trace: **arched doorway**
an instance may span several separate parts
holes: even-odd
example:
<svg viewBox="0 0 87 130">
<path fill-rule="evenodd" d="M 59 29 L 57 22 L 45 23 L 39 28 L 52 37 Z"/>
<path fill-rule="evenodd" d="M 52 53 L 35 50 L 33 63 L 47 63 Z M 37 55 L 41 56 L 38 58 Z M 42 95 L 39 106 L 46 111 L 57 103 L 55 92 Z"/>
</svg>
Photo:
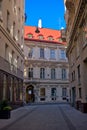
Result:
<svg viewBox="0 0 87 130">
<path fill-rule="evenodd" d="M 29 85 L 26 89 L 26 102 L 29 103 L 34 102 L 35 98 L 34 91 L 34 87 L 31 85 Z"/>
</svg>

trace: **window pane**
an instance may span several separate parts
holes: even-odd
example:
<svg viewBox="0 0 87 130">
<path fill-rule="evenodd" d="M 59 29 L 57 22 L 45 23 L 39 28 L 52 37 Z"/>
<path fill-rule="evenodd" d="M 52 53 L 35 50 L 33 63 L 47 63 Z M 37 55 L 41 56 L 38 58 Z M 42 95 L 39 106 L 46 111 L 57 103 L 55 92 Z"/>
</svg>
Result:
<svg viewBox="0 0 87 130">
<path fill-rule="evenodd" d="M 50 58 L 56 59 L 55 58 L 55 50 L 50 50 Z"/>
<path fill-rule="evenodd" d="M 45 96 L 45 88 L 40 88 L 40 96 Z"/>
<path fill-rule="evenodd" d="M 29 76 L 29 78 L 33 78 L 33 68 L 29 68 L 28 78 Z"/>
<path fill-rule="evenodd" d="M 41 79 L 45 79 L 45 69 L 44 68 L 40 68 L 40 77 Z"/>
<path fill-rule="evenodd" d="M 62 69 L 62 80 L 65 80 L 66 78 L 66 69 Z"/>
<path fill-rule="evenodd" d="M 40 48 L 40 58 L 44 58 L 44 49 L 42 48 Z"/>
<path fill-rule="evenodd" d="M 51 79 L 55 79 L 55 69 L 51 69 Z"/>
<path fill-rule="evenodd" d="M 60 58 L 62 59 L 66 59 L 66 55 L 65 50 L 60 50 Z"/>
<path fill-rule="evenodd" d="M 29 48 L 29 50 L 28 57 L 31 58 L 32 58 L 33 54 L 33 48 Z"/>
</svg>

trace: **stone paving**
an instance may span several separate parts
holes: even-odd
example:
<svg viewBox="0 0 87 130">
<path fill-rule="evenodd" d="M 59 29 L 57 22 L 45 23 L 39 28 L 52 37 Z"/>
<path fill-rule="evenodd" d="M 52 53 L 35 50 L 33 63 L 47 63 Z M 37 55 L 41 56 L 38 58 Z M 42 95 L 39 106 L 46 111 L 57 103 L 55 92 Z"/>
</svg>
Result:
<svg viewBox="0 0 87 130">
<path fill-rule="evenodd" d="M 57 130 L 87 130 L 87 114 L 85 113 L 83 113 L 75 109 L 69 105 L 67 104 L 45 104 L 47 105 L 43 104 L 45 105 L 35 105 L 25 106 L 12 111 L 11 118 L 12 119 L 5 119 L 1 120 L 0 118 L 0 130 L 18 130 L 16 129 L 25 130 Z"/>
</svg>

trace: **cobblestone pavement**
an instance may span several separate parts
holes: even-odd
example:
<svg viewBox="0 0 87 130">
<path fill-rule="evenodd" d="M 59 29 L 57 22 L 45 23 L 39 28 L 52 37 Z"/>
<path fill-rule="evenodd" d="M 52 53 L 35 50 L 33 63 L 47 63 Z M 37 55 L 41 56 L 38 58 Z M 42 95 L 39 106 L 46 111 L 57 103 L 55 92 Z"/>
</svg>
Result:
<svg viewBox="0 0 87 130">
<path fill-rule="evenodd" d="M 32 130 L 87 130 L 87 114 L 81 113 L 83 112 L 78 111 L 69 105 L 67 104 L 48 104 L 44 105 L 38 105 L 26 106 L 13 111 L 12 110 L 12 114 L 11 119 L 5 120 L 0 120 L 0 130 Z"/>
</svg>

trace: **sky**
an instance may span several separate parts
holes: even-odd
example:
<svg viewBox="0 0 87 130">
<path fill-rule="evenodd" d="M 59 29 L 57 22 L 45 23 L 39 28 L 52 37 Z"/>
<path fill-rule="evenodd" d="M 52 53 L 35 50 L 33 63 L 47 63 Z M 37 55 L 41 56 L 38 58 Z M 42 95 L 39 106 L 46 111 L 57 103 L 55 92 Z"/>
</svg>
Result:
<svg viewBox="0 0 87 130">
<path fill-rule="evenodd" d="M 38 20 L 41 19 L 42 21 L 42 26 L 43 28 L 47 28 L 52 29 L 59 30 L 63 27 L 64 28 L 66 28 L 66 24 L 64 18 L 64 14 L 65 10 L 64 7 L 64 3 L 63 1 L 65 0 L 25 0 L 25 12 L 27 16 L 26 23 L 25 21 L 25 25 L 30 26 L 38 26 Z"/>
</svg>

